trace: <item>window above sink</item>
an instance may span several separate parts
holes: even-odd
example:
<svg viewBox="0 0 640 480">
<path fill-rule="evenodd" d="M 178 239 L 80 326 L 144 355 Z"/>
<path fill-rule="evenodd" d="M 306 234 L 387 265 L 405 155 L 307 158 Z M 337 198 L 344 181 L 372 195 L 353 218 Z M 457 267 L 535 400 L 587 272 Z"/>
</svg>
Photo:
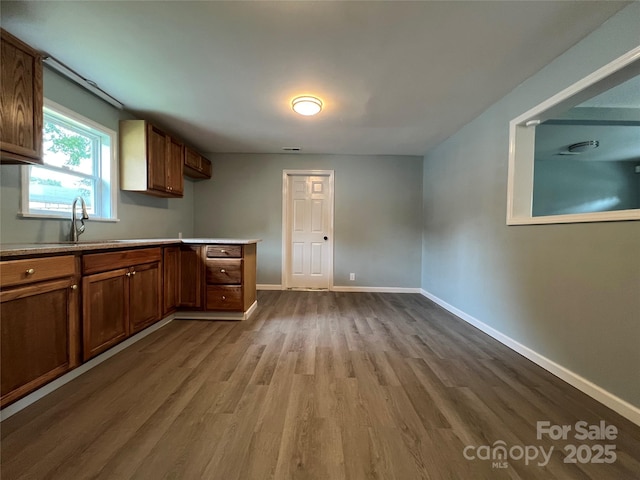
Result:
<svg viewBox="0 0 640 480">
<path fill-rule="evenodd" d="M 117 204 L 116 169 L 117 133 L 51 101 L 44 99 L 43 166 L 23 166 L 21 216 L 26 217 L 55 218 L 70 219 L 73 200 L 79 196 L 85 200 L 90 220 L 116 221 L 117 215 L 116 208 Z"/>
</svg>

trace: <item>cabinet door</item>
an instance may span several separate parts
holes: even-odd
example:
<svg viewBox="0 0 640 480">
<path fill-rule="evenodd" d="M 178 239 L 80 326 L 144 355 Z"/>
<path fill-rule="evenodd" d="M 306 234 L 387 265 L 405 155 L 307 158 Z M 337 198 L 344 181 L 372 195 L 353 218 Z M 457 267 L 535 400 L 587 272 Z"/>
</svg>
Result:
<svg viewBox="0 0 640 480">
<path fill-rule="evenodd" d="M 173 311 L 177 308 L 179 301 L 179 285 L 180 263 L 180 247 L 165 247 L 163 254 L 163 312 L 165 315 Z"/>
<path fill-rule="evenodd" d="M 164 192 L 167 191 L 167 144 L 167 136 L 163 131 L 148 123 L 147 128 L 148 182 L 148 188 Z"/>
<path fill-rule="evenodd" d="M 180 306 L 195 309 L 200 309 L 202 305 L 203 289 L 202 285 L 203 267 L 203 263 L 201 259 L 201 247 L 195 247 L 183 246 L 180 251 L 180 279 L 179 294 Z"/>
<path fill-rule="evenodd" d="M 78 289 L 72 278 L 21 286 L 0 292 L 0 321 L 1 391 L 0 408 L 20 398 L 78 365 L 79 325 Z"/>
<path fill-rule="evenodd" d="M 138 265 L 131 268 L 129 274 L 129 317 L 130 333 L 132 334 L 137 332 L 157 321 L 160 320 L 162 311 L 162 301 L 161 297 L 162 287 L 162 282 L 160 266 L 160 262 L 148 263 L 150 264 Z"/>
<path fill-rule="evenodd" d="M 210 179 L 212 176 L 212 167 L 211 162 L 209 159 L 202 157 L 201 162 L 201 170 L 204 178 Z"/>
<path fill-rule="evenodd" d="M 185 146 L 184 175 L 194 178 L 199 179 L 203 178 L 207 179 L 211 178 L 211 162 L 194 150 L 187 146 Z"/>
<path fill-rule="evenodd" d="M 188 147 L 185 147 L 185 158 L 184 160 L 185 166 L 198 171 L 201 170 L 201 166 L 200 161 L 201 157 L 199 153 Z"/>
<path fill-rule="evenodd" d="M 167 185 L 170 192 L 177 196 L 182 196 L 184 190 L 183 186 L 184 178 L 183 180 L 184 147 L 182 143 L 176 139 L 168 137 L 168 155 L 169 155 L 167 167 Z"/>
<path fill-rule="evenodd" d="M 129 335 L 129 323 L 128 319 L 129 303 L 129 268 L 122 268 L 115 270 L 83 277 L 83 357 L 85 361 L 104 351 L 123 340 Z"/>
<path fill-rule="evenodd" d="M 33 49 L 2 29 L 1 38 L 0 86 L 0 120 L 1 158 L 3 163 L 42 163 L 43 92 L 42 85 L 42 63 L 41 56 Z"/>
</svg>

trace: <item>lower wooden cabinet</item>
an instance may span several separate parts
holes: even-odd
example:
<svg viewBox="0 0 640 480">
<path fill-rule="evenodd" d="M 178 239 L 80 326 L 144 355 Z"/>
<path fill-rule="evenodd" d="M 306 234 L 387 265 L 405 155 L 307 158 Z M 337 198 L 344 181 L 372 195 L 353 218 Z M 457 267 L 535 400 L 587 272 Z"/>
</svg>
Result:
<svg viewBox="0 0 640 480">
<path fill-rule="evenodd" d="M 203 266 L 201 258 L 201 252 L 203 247 L 183 245 L 180 249 L 180 270 L 179 293 L 179 306 L 194 310 L 198 310 L 202 308 L 202 288 Z"/>
<path fill-rule="evenodd" d="M 79 294 L 76 259 L 72 256 L 10 261 L 1 263 L 2 287 L 0 294 L 0 367 L 1 387 L 0 408 L 4 407 L 79 365 Z"/>
<path fill-rule="evenodd" d="M 256 300 L 256 245 L 251 243 L 246 245 L 209 245 L 203 247 L 203 259 L 205 266 L 206 279 L 205 302 L 205 310 L 210 311 L 220 310 L 225 311 L 246 312 Z"/>
<path fill-rule="evenodd" d="M 160 261 L 132 267 L 131 274 L 129 278 L 129 317 L 130 333 L 134 334 L 161 319 L 162 315 L 161 301 L 162 287 L 162 271 L 160 267 Z"/>
<path fill-rule="evenodd" d="M 163 314 L 166 315 L 176 310 L 179 304 L 180 280 L 180 247 L 165 247 L 163 250 Z"/>
<path fill-rule="evenodd" d="M 128 300 L 129 282 L 126 274 L 130 272 L 128 268 L 111 271 L 83 277 L 83 359 L 87 360 L 125 339 L 129 335 L 128 314 Z"/>
<path fill-rule="evenodd" d="M 162 276 L 161 263 L 162 255 L 160 247 L 151 249 L 131 250 L 85 255 L 83 259 L 83 273 L 88 274 L 83 277 L 83 357 L 85 361 L 108 349 L 133 334 L 161 319 L 162 315 Z"/>
<path fill-rule="evenodd" d="M 241 319 L 256 303 L 256 243 L 248 244 L 230 244 L 168 245 L 163 247 L 104 250 L 96 253 L 39 257 L 2 261 L 0 265 L 0 362 L 1 386 L 0 409 L 4 407 L 126 339 L 180 308 L 199 311 L 202 318 Z"/>
</svg>

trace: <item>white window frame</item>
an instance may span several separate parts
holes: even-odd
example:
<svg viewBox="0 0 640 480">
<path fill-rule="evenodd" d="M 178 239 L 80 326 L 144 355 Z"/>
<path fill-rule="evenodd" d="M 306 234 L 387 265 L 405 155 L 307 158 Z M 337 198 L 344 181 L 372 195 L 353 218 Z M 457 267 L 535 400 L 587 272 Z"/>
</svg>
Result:
<svg viewBox="0 0 640 480">
<path fill-rule="evenodd" d="M 89 221 L 118 222 L 117 210 L 118 180 L 118 133 L 113 130 L 83 116 L 57 103 L 45 98 L 44 103 L 45 107 L 73 121 L 99 131 L 110 137 L 110 157 L 108 166 L 101 162 L 99 175 L 100 181 L 96 188 L 96 211 L 99 205 L 101 215 L 107 208 L 110 215 L 106 217 L 95 214 L 90 215 Z M 32 212 L 29 208 L 29 200 L 30 166 L 24 166 L 22 170 L 21 189 L 21 199 L 19 216 L 23 218 L 54 219 L 70 219 L 70 213 L 43 213 L 38 211 Z M 103 192 L 105 186 L 109 187 L 108 195 Z"/>
<path fill-rule="evenodd" d="M 507 225 L 525 225 L 640 220 L 640 209 L 540 216 L 533 216 L 532 212 L 533 196 L 534 166 L 535 126 L 609 89 L 613 85 L 632 77 L 637 70 L 640 59 L 640 47 L 637 47 L 514 119 L 509 123 L 509 150 L 507 200 Z"/>
</svg>

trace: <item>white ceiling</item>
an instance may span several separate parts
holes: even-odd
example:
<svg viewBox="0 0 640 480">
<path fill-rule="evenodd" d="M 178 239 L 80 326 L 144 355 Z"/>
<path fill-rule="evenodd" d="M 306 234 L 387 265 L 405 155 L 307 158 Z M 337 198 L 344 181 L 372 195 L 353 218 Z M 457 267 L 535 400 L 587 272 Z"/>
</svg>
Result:
<svg viewBox="0 0 640 480">
<path fill-rule="evenodd" d="M 280 2 L 146 1 L 14 2 L 0 1 L 2 27 L 31 45 L 50 54 L 93 81 L 137 115 L 152 120 L 206 152 L 281 152 L 283 147 L 299 146 L 306 153 L 421 155 L 452 134 L 531 75 L 572 46 L 627 3 L 610 1 L 398 2 Z M 323 99 L 326 108 L 315 118 L 303 118 L 290 111 L 290 99 L 307 92 Z"/>
<path fill-rule="evenodd" d="M 601 94 L 590 99 L 577 106 L 578 107 L 607 108 L 640 108 L 640 74 L 617 86 L 606 91 Z"/>
</svg>

